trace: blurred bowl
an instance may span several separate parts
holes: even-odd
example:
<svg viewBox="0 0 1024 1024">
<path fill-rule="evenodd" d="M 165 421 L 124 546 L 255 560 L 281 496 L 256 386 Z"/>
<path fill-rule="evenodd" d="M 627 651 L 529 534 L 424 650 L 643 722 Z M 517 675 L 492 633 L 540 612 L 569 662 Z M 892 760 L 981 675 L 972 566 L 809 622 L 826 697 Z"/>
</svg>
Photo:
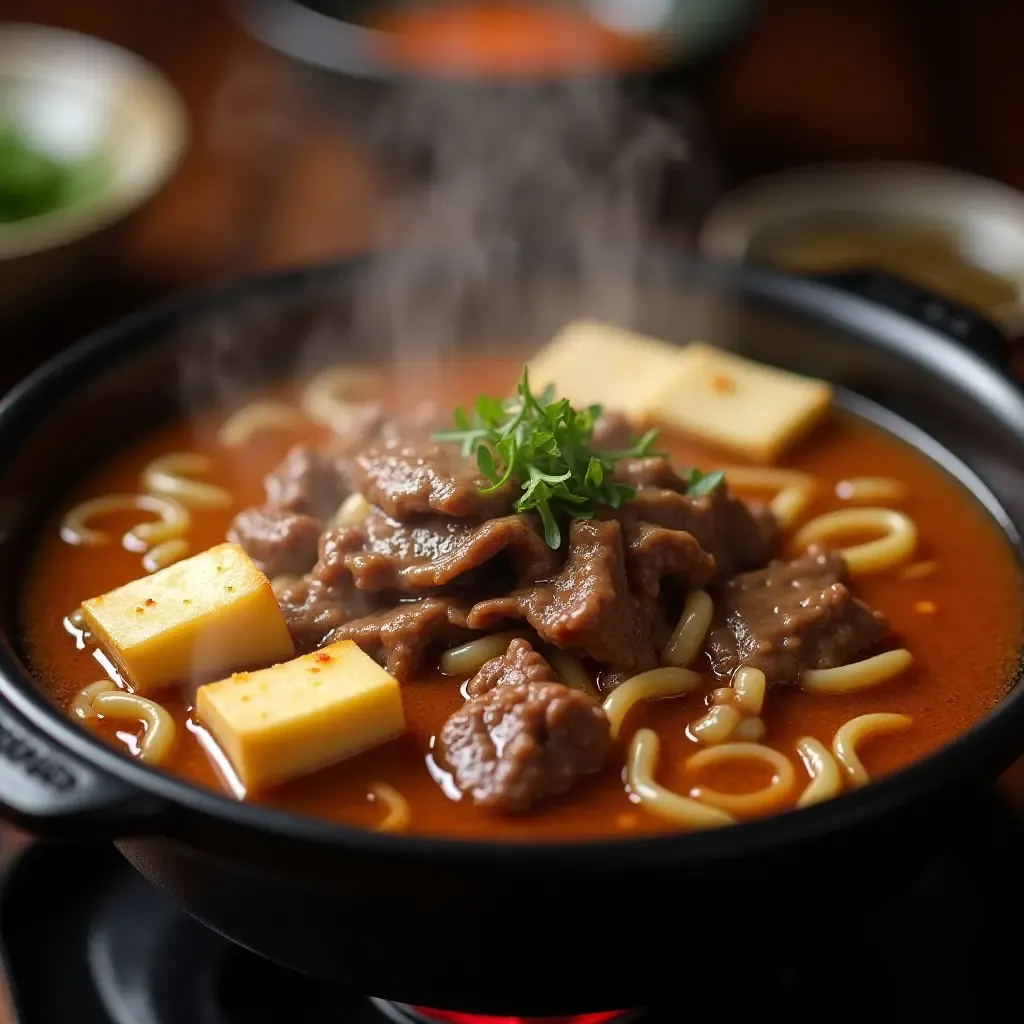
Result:
<svg viewBox="0 0 1024 1024">
<path fill-rule="evenodd" d="M 927 165 L 823 165 L 766 176 L 743 184 L 719 202 L 702 224 L 698 245 L 703 255 L 713 260 L 758 264 L 795 272 L 812 273 L 873 269 L 898 275 L 990 318 L 1013 337 L 1024 332 L 1024 194 L 992 180 Z"/>
<path fill-rule="evenodd" d="M 229 6 L 246 29 L 265 44 L 301 62 L 327 71 L 372 80 L 399 80 L 422 77 L 455 80 L 530 80 L 587 75 L 644 75 L 666 66 L 693 63 L 729 40 L 751 16 L 756 0 L 561 0 L 555 4 L 540 0 L 489 0 L 485 3 L 411 0 L 230 0 Z"/>
<path fill-rule="evenodd" d="M 143 206 L 169 178 L 186 149 L 187 117 L 177 92 L 155 68 L 129 52 L 104 41 L 68 31 L 26 24 L 0 24 L 0 123 L 18 135 L 31 150 L 62 161 L 90 162 L 98 169 L 94 186 L 66 204 L 25 219 L 0 223 L 0 320 L 24 315 L 40 303 L 86 283 L 92 272 L 102 266 L 101 252 L 129 215 Z"/>
</svg>

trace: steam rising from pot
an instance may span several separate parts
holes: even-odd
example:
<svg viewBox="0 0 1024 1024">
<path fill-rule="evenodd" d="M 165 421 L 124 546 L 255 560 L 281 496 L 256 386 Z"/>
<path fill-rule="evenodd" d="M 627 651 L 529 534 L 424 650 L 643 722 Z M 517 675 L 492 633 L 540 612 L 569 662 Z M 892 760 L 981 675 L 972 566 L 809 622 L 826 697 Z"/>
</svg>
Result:
<svg viewBox="0 0 1024 1024">
<path fill-rule="evenodd" d="M 452 351 L 459 341 L 538 342 L 544 337 L 523 337 L 524 307 L 539 330 L 554 330 L 566 316 L 582 314 L 629 322 L 664 172 L 688 159 L 686 140 L 677 126 L 638 107 L 610 80 L 577 79 L 535 84 L 420 83 L 394 88 L 373 112 L 369 136 L 385 164 L 398 171 L 404 188 L 383 217 L 384 255 L 362 270 L 343 318 L 335 314 L 280 337 L 293 370 L 303 374 L 327 362 L 352 358 L 346 336 L 352 335 L 368 354 L 387 353 L 399 361 Z M 236 395 L 237 369 L 256 351 L 222 324 L 213 327 L 212 361 L 197 371 L 207 384 L 213 375 L 223 398 Z M 429 395 L 430 383 L 418 368 L 408 389 L 417 396 Z"/>
<path fill-rule="evenodd" d="M 428 85 L 402 90 L 382 112 L 375 134 L 378 149 L 418 176 L 390 213 L 385 232 L 398 255 L 370 276 L 359 296 L 358 315 L 365 322 L 383 326 L 400 348 L 421 352 L 425 346 L 448 346 L 467 306 L 485 301 L 493 330 L 501 330 L 507 314 L 516 315 L 523 285 L 549 271 L 561 290 L 569 289 L 596 314 L 627 317 L 644 244 L 663 169 L 687 156 L 683 139 L 667 122 L 638 111 L 609 80 L 568 80 L 537 85 L 475 86 Z M 613 295 L 615 308 L 604 308 Z"/>
</svg>

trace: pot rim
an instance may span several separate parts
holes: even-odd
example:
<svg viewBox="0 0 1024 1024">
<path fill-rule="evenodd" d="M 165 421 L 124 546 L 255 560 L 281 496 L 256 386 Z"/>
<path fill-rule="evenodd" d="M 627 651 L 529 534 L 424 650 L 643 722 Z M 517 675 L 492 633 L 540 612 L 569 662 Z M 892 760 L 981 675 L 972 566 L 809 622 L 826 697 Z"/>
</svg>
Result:
<svg viewBox="0 0 1024 1024">
<path fill-rule="evenodd" d="M 127 757 L 77 725 L 49 702 L 15 653 L 19 643 L 4 630 L 0 634 L 0 696 L 62 753 L 158 802 L 159 811 L 133 828 L 131 818 L 110 828 L 98 819 L 97 830 L 119 838 L 142 834 L 184 835 L 179 816 L 185 811 L 238 832 L 293 844 L 399 859 L 443 858 L 450 862 L 537 867 L 554 864 L 611 862 L 617 867 L 666 864 L 685 865 L 715 860 L 770 855 L 795 844 L 808 843 L 895 813 L 944 790 L 951 790 L 994 764 L 1006 768 L 1024 743 L 1024 696 L 1024 651 L 1007 693 L 991 711 L 935 752 L 861 789 L 824 802 L 719 829 L 641 837 L 624 837 L 558 842 L 513 842 L 374 832 L 233 799 Z M 1004 432 L 1015 437 L 1024 458 L 1024 396 L 1009 379 L 969 350 L 909 318 L 826 285 L 757 268 L 695 263 L 681 253 L 664 253 L 674 275 L 711 281 L 857 336 L 918 365 L 925 372 L 955 382 L 999 417 Z M 240 305 L 248 299 L 291 295 L 353 273 L 375 257 L 369 254 L 299 269 L 263 274 L 177 296 L 98 330 L 47 361 L 0 400 L 0 465 L 18 448 L 20 433 L 44 410 L 91 377 L 151 345 L 162 343 L 175 327 Z M 1022 561 L 1022 543 L 1006 521 L 999 525 Z"/>
</svg>

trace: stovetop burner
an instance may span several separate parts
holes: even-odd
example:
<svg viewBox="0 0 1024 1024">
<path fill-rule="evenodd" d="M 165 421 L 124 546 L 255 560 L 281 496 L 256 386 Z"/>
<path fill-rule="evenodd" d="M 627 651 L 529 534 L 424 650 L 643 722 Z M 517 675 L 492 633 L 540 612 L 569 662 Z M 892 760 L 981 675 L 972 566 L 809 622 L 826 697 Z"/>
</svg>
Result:
<svg viewBox="0 0 1024 1024">
<path fill-rule="evenodd" d="M 112 848 L 33 845 L 13 865 L 0 898 L 0 936 L 18 1024 L 541 1024 L 514 1017 L 494 1018 L 387 1003 L 301 977 L 232 945 L 183 913 L 133 871 Z M 988 803 L 960 833 L 957 848 L 939 856 L 907 893 L 868 920 L 858 919 L 855 906 L 823 905 L 819 917 L 806 923 L 806 947 L 794 949 L 791 968 L 768 976 L 758 971 L 755 956 L 741 954 L 755 928 L 760 941 L 770 941 L 771 922 L 736 922 L 736 950 L 708 950 L 708 958 L 733 957 L 736 982 L 724 985 L 707 977 L 706 965 L 680 961 L 680 997 L 678 1006 L 544 1019 L 543 1024 L 675 1024 L 701 1009 L 715 1010 L 718 1020 L 770 1015 L 815 1019 L 825 1014 L 832 1021 L 921 1019 L 964 1022 L 1006 1019 L 994 1008 L 1018 1003 L 1018 922 L 1024 919 L 1024 826 Z M 624 953 L 614 965 L 599 958 L 594 969 L 632 970 Z"/>
<path fill-rule="evenodd" d="M 499 1017 L 410 1006 L 371 997 L 370 1002 L 378 1008 L 387 1020 L 400 1024 L 637 1024 L 649 1014 L 642 1010 L 588 1013 L 565 1016 L 538 1018 L 525 1018 L 506 1015 Z"/>
</svg>

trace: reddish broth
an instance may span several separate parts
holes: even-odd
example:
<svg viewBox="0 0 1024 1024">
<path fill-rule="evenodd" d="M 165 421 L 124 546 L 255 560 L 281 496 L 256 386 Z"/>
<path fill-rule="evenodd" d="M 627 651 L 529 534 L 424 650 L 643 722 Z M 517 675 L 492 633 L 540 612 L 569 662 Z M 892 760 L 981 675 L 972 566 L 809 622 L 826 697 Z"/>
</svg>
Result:
<svg viewBox="0 0 1024 1024">
<path fill-rule="evenodd" d="M 384 58 L 413 71 L 448 75 L 469 74 L 514 78 L 585 71 L 636 71 L 652 66 L 658 57 L 657 47 L 648 39 L 623 35 L 603 26 L 585 11 L 503 0 L 499 2 L 440 4 L 422 9 L 390 11 L 373 18 L 372 27 L 385 35 L 380 45 Z"/>
<path fill-rule="evenodd" d="M 833 492 L 837 482 L 852 476 L 892 476 L 906 483 L 909 496 L 894 505 L 914 518 L 921 536 L 915 561 L 936 560 L 938 571 L 921 579 L 903 579 L 894 572 L 854 580 L 855 594 L 887 615 L 897 642 L 911 651 L 915 664 L 907 674 L 874 690 L 842 696 L 813 695 L 788 686 L 772 688 L 764 701 L 765 743 L 793 759 L 801 788 L 807 781 L 793 745 L 802 736 L 813 736 L 829 747 L 835 730 L 851 717 L 871 712 L 900 712 L 914 718 L 910 730 L 876 737 L 862 744 L 861 757 L 872 776 L 891 772 L 918 759 L 964 731 L 998 701 L 1015 673 L 1021 641 L 1022 601 L 1016 557 L 984 509 L 960 485 L 915 450 L 871 425 L 838 412 L 784 460 L 786 466 L 815 474 L 821 489 L 809 516 L 847 505 Z M 290 811 L 372 828 L 386 813 L 368 794 L 373 783 L 387 782 L 407 798 L 411 809 L 410 832 L 456 837 L 552 840 L 662 832 L 674 829 L 629 801 L 621 772 L 630 738 L 638 727 L 655 728 L 662 742 L 658 781 L 684 794 L 697 781 L 683 764 L 698 748 L 684 731 L 703 711 L 713 680 L 698 694 L 640 705 L 632 711 L 606 770 L 566 796 L 519 816 L 498 817 L 449 798 L 427 770 L 432 737 L 462 701 L 461 679 L 429 673 L 402 687 L 408 728 L 406 736 L 329 769 L 252 798 Z M 219 447 L 213 435 L 224 413 L 159 430 L 118 453 L 73 489 L 45 526 L 23 588 L 22 611 L 25 649 L 39 685 L 62 709 L 79 689 L 105 674 L 89 650 L 79 650 L 62 622 L 84 600 L 142 575 L 141 556 L 112 543 L 103 548 L 76 548 L 61 541 L 58 517 L 76 501 L 106 493 L 136 491 L 140 472 L 150 459 L 169 452 L 200 451 L 216 460 L 216 480 L 234 493 L 235 506 L 221 510 L 194 510 L 189 538 L 192 554 L 220 542 L 236 509 L 262 501 L 262 479 L 297 439 L 318 439 L 320 429 L 261 436 L 237 451 Z M 427 393 L 445 406 L 472 401 L 478 393 L 509 394 L 522 367 L 518 360 L 464 360 L 405 368 L 389 399 L 398 409 Z M 199 785 L 225 789 L 207 754 L 189 728 L 189 707 L 168 692 L 159 699 L 173 714 L 181 730 L 168 769 Z M 753 790 L 767 782 L 763 764 L 704 772 L 699 781 L 730 791 Z M 678 463 L 710 467 L 735 460 L 665 434 L 661 441 Z M 137 732 L 125 722 L 90 724 L 115 745 L 133 747 Z M 140 517 L 112 516 L 100 524 L 118 537 Z"/>
</svg>

